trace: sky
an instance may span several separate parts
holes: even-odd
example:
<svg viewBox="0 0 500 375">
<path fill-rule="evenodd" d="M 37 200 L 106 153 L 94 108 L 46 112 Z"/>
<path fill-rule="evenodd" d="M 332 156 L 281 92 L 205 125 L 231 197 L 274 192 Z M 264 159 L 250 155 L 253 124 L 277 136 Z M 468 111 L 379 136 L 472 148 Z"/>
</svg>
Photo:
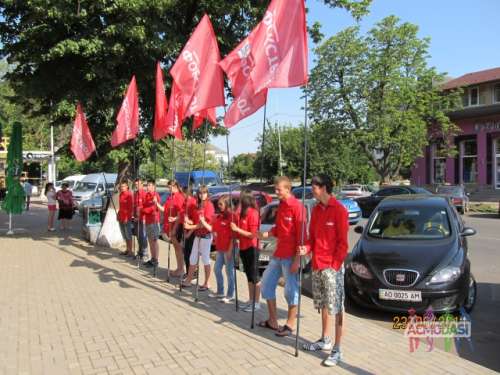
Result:
<svg viewBox="0 0 500 375">
<path fill-rule="evenodd" d="M 396 15 L 404 22 L 409 22 L 419 26 L 419 37 L 431 37 L 429 65 L 436 67 L 438 71 L 456 77 L 472 72 L 500 66 L 500 0 L 373 0 L 369 15 L 363 18 L 360 24 L 362 32 L 368 31 L 383 18 L 390 15 Z M 300 88 L 274 89 L 269 91 L 266 117 L 273 123 L 296 125 L 304 120 L 304 106 Z M 322 0 L 305 0 L 309 11 L 306 19 L 309 26 L 318 20 L 322 25 L 322 32 L 327 39 L 347 27 L 355 25 L 355 21 L 345 10 L 328 8 Z M 241 153 L 256 152 L 259 146 L 256 139 L 262 128 L 264 114 L 262 109 L 251 116 L 243 120 L 231 129 L 229 139 L 231 157 Z M 216 137 L 211 139 L 211 143 L 226 151 L 226 137 Z M 309 40 L 310 60 L 310 70 L 314 65 L 312 52 L 313 44 Z"/>
</svg>

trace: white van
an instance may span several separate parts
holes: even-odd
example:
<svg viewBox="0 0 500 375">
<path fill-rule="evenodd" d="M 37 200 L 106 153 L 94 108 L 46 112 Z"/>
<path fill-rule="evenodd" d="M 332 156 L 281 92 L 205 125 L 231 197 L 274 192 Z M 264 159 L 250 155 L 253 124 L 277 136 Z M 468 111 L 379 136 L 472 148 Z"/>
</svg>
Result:
<svg viewBox="0 0 500 375">
<path fill-rule="evenodd" d="M 73 175 L 67 177 L 62 180 L 58 181 L 56 181 L 55 186 L 56 191 L 62 190 L 61 189 L 63 183 L 64 183 L 68 184 L 68 188 L 72 191 L 76 186 L 78 182 L 82 180 L 86 175 Z"/>
<path fill-rule="evenodd" d="M 109 173 L 96 173 L 87 175 L 74 187 L 73 192 L 73 196 L 75 203 L 78 209 L 81 202 L 97 196 L 104 196 L 106 193 L 105 189 L 109 191 L 113 191 L 117 178 L 117 174 Z"/>
</svg>

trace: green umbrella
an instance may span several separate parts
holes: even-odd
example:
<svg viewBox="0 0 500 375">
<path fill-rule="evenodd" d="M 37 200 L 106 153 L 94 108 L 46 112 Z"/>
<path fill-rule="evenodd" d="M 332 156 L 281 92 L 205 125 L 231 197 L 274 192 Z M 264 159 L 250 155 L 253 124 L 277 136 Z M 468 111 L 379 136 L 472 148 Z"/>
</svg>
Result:
<svg viewBox="0 0 500 375">
<path fill-rule="evenodd" d="M 16 122 L 13 126 L 10 142 L 8 146 L 7 161 L 7 174 L 6 183 L 7 193 L 4 201 L 2 207 L 8 214 L 21 214 L 23 210 L 25 202 L 25 195 L 23 187 L 20 182 L 20 179 L 23 167 L 22 144 L 22 125 Z"/>
</svg>

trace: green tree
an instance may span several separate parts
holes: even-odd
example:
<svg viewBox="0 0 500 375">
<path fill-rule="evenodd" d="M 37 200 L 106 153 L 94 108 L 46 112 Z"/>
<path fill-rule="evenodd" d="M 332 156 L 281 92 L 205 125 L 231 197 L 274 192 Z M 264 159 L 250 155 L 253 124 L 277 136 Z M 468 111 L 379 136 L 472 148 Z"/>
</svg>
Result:
<svg viewBox="0 0 500 375">
<path fill-rule="evenodd" d="M 255 172 L 254 168 L 256 160 L 256 155 L 251 153 L 247 153 L 243 154 L 240 154 L 234 157 L 231 162 L 230 172 L 231 176 L 245 182 L 250 178 L 255 176 Z"/>
<path fill-rule="evenodd" d="M 205 12 L 210 15 L 219 43 L 222 55 L 226 54 L 243 38 L 262 16 L 269 2 L 260 0 L 237 0 L 233 1 L 211 0 L 133 0 L 122 1 L 106 0 L 85 1 L 55 0 L 38 0 L 28 1 L 6 0 L 0 3 L 0 58 L 6 57 L 12 69 L 6 76 L 16 94 L 14 98 L 29 111 L 49 115 L 51 123 L 62 128 L 55 133 L 65 146 L 69 143 L 69 133 L 66 129 L 71 127 L 76 102 L 81 101 L 85 109 L 98 151 L 89 164 L 94 168 L 110 170 L 118 162 L 123 166 L 132 159 L 133 148 L 130 144 L 110 152 L 109 138 L 115 126 L 115 117 L 126 87 L 132 75 L 136 74 L 140 95 L 142 137 L 137 144 L 137 153 L 142 160 L 151 160 L 152 146 L 147 140 L 151 133 L 154 105 L 154 70 L 156 61 L 161 61 L 166 68 L 171 66 L 194 28 Z M 329 6 L 345 8 L 358 18 L 367 12 L 370 0 L 323 0 Z M 211 128 L 211 133 L 222 134 L 224 130 Z M 37 100 L 39 107 L 34 108 L 29 104 L 33 100 Z M 158 149 L 166 148 L 166 142 L 159 142 Z"/>
<path fill-rule="evenodd" d="M 458 92 L 443 96 L 439 86 L 445 76 L 427 65 L 429 38 L 418 39 L 418 26 L 408 23 L 400 23 L 397 17 L 389 16 L 376 25 L 366 36 L 360 35 L 359 27 L 350 27 L 327 40 L 316 49 L 317 64 L 312 70 L 309 87 L 310 103 L 310 115 L 314 123 L 327 127 L 330 136 L 361 152 L 383 182 L 398 176 L 402 168 L 410 166 L 422 153 L 423 147 L 429 142 L 428 127 L 433 124 L 431 138 L 446 138 L 457 130 L 446 114 L 457 106 Z"/>
</svg>

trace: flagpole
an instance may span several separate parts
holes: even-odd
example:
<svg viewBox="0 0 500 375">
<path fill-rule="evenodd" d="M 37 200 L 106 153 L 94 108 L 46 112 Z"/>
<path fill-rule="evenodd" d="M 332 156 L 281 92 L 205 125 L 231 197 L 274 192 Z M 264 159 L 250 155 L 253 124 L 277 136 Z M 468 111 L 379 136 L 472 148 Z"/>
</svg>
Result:
<svg viewBox="0 0 500 375">
<path fill-rule="evenodd" d="M 204 119 L 205 125 L 205 132 L 204 136 L 205 140 L 204 147 L 203 159 L 202 178 L 202 185 L 206 184 L 205 183 L 205 175 L 206 157 L 206 152 L 208 140 L 208 122 L 205 120 Z"/>
<path fill-rule="evenodd" d="M 12 229 L 12 213 L 9 213 L 9 229 L 6 234 L 9 235 L 13 235 L 14 233 Z"/>
<path fill-rule="evenodd" d="M 304 112 L 304 148 L 303 171 L 303 180 L 302 182 L 304 190 L 306 186 L 307 172 L 307 163 L 308 141 L 308 101 L 307 84 L 305 87 L 305 95 L 304 99 L 305 103 Z M 297 324 L 295 346 L 295 357 L 298 357 L 299 354 L 298 347 L 300 324 L 301 312 L 301 304 L 302 282 L 302 274 L 303 270 L 302 261 L 302 257 L 303 256 L 299 255 L 299 270 L 298 277 L 299 293 L 298 297 L 297 318 Z M 305 212 L 303 214 L 306 216 L 302 218 L 301 236 L 301 246 L 303 246 L 305 241 L 305 236 L 307 217 L 307 211 L 305 208 L 305 189 L 302 195 L 302 205 Z"/>
<path fill-rule="evenodd" d="M 170 283 L 170 273 L 171 255 L 170 257 L 171 249 L 171 243 L 172 239 L 170 237 L 171 233 L 169 233 L 168 232 L 169 242 L 168 240 L 167 261 L 167 274 L 166 281 Z M 171 167 L 172 171 L 171 172 L 172 179 L 173 181 L 175 162 L 174 164 L 175 154 L 175 136 L 173 136 L 172 138 L 171 163 Z M 172 203 L 170 205 L 168 215 L 166 218 L 164 217 L 164 222 L 169 220 L 171 213 L 173 202 L 173 194 L 172 192 L 168 199 L 172 199 Z M 170 222 L 168 222 L 168 227 L 170 232 Z M 165 212 L 164 215 L 165 216 Z"/>
<path fill-rule="evenodd" d="M 264 158 L 264 154 L 265 134 L 266 119 L 267 105 L 267 99 L 264 105 L 264 112 L 263 125 L 262 132 L 261 151 L 261 156 L 260 175 L 260 181 L 262 184 L 263 180 Z"/>
<path fill-rule="evenodd" d="M 135 219 L 134 223 L 136 237 L 139 238 L 139 218 L 135 217 L 136 213 L 136 196 L 137 192 L 135 183 L 137 178 L 136 159 L 136 151 L 137 137 L 135 137 L 133 145 L 133 173 L 132 177 L 133 181 L 132 180 L 133 202 L 133 216 Z M 140 262 L 141 260 L 139 255 L 140 253 L 140 249 L 138 249 L 136 257 L 137 259 L 137 267 L 140 268 Z M 134 254 L 136 254 L 135 249 L 135 239 L 133 239 L 132 246 L 132 250 Z"/>
</svg>

